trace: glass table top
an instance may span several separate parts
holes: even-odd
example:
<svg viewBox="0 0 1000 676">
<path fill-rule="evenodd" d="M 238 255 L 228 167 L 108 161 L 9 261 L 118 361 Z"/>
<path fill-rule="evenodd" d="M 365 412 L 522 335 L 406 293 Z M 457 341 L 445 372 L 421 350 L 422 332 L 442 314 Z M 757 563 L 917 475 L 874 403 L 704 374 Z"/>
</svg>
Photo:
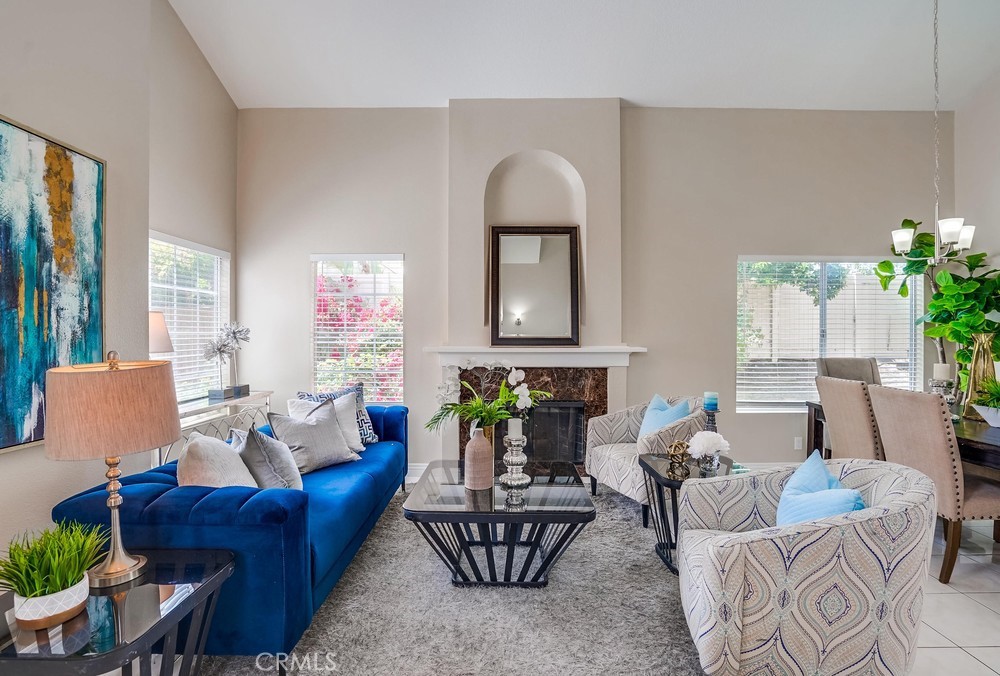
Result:
<svg viewBox="0 0 1000 676">
<path fill-rule="evenodd" d="M 670 462 L 668 456 L 660 454 L 641 454 L 639 458 L 640 464 L 654 473 L 658 482 L 665 485 L 676 484 L 678 488 L 683 480 L 671 479 L 669 474 Z M 733 459 L 722 454 L 719 458 L 718 476 L 730 475 L 733 465 Z M 687 463 L 690 471 L 689 478 L 699 478 L 699 471 L 697 463 L 694 459 L 689 459 Z"/>
<path fill-rule="evenodd" d="M 234 559 L 230 552 L 217 550 L 153 550 L 132 552 L 147 555 L 150 567 L 145 574 L 133 582 L 103 589 L 91 589 L 85 610 L 61 625 L 44 630 L 30 631 L 20 629 L 14 620 L 13 592 L 0 592 L 0 659 L 35 658 L 90 658 L 134 642 L 158 622 L 180 606 L 200 586 L 222 574 Z"/>
<path fill-rule="evenodd" d="M 459 461 L 439 461 L 430 463 L 404 503 L 403 508 L 405 513 L 471 513 L 488 514 L 505 512 L 507 494 L 499 484 L 499 476 L 505 469 L 499 465 L 495 474 L 493 488 L 476 491 L 464 487 L 464 469 Z M 593 513 L 595 507 L 574 465 L 566 462 L 528 462 L 523 471 L 532 477 L 532 483 L 523 493 L 524 513 Z"/>
</svg>

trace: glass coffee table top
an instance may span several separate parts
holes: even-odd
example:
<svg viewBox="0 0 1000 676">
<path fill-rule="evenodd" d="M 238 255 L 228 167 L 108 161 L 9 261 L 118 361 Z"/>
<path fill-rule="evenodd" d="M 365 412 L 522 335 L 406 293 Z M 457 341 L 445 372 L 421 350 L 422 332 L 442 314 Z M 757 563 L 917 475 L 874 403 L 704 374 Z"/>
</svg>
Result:
<svg viewBox="0 0 1000 676">
<path fill-rule="evenodd" d="M 403 507 L 405 513 L 478 513 L 483 514 L 504 513 L 507 494 L 499 484 L 499 472 L 504 470 L 501 465 L 494 477 L 494 488 L 476 491 L 465 489 L 461 462 L 456 461 L 435 461 L 430 464 L 412 490 Z M 555 512 L 592 513 L 595 507 L 574 465 L 566 462 L 529 462 L 523 470 L 532 478 L 532 483 L 523 493 L 524 507 L 523 514 Z"/>
</svg>

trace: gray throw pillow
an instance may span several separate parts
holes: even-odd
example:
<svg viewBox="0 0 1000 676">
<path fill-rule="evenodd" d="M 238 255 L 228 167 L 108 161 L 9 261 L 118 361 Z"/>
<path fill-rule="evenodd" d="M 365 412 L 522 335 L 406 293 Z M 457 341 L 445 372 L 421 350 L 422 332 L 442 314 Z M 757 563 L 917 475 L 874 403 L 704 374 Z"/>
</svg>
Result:
<svg viewBox="0 0 1000 676">
<path fill-rule="evenodd" d="M 352 392 L 333 400 L 333 403 L 340 428 L 350 449 L 356 452 L 361 452 L 366 449 L 362 442 L 356 414 L 356 394 Z M 290 417 L 300 420 L 306 419 L 308 415 L 322 404 L 311 401 L 295 399 L 290 399 L 286 401 Z"/>
<path fill-rule="evenodd" d="M 289 447 L 284 443 L 259 431 L 254 424 L 249 431 L 232 428 L 231 433 L 234 448 L 238 453 L 260 488 L 288 488 L 301 490 L 303 486 L 301 476 Z"/>
<path fill-rule="evenodd" d="M 327 466 L 360 459 L 359 455 L 351 451 L 341 430 L 332 399 L 320 405 L 309 414 L 305 420 L 297 420 L 289 416 L 275 413 L 268 413 L 268 419 L 276 438 L 288 445 L 301 475 Z"/>
<path fill-rule="evenodd" d="M 257 483 L 238 453 L 223 440 L 193 432 L 185 445 L 177 467 L 177 478 L 179 487 L 191 485 L 214 487 L 241 486 L 257 488 Z"/>
</svg>

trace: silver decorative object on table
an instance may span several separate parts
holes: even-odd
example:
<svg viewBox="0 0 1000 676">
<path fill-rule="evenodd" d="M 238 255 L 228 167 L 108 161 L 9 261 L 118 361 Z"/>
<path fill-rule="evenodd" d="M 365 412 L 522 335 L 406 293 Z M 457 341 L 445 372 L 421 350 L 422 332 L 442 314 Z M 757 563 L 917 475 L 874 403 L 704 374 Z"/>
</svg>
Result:
<svg viewBox="0 0 1000 676">
<path fill-rule="evenodd" d="M 508 449 L 502 459 L 508 471 L 499 477 L 499 481 L 501 486 L 507 494 L 505 505 L 507 511 L 524 511 L 523 493 L 530 487 L 533 479 L 522 471 L 527 462 L 527 457 L 523 451 L 527 439 L 522 436 L 517 437 L 505 436 L 503 440 L 504 446 Z"/>
</svg>

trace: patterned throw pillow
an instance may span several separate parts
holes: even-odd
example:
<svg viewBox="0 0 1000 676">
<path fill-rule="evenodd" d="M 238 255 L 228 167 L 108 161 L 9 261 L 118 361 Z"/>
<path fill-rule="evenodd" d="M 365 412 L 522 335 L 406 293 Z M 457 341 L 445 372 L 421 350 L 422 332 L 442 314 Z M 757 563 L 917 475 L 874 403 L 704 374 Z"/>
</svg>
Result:
<svg viewBox="0 0 1000 676">
<path fill-rule="evenodd" d="M 357 395 L 356 399 L 357 409 L 357 421 L 362 443 L 367 445 L 379 442 L 379 440 L 373 429 L 373 425 L 365 407 L 363 395 L 363 383 L 357 384 L 329 392 L 319 393 L 297 392 L 298 399 L 310 401 L 319 402 L 329 399 L 336 399 L 345 395 L 353 393 Z"/>
</svg>

